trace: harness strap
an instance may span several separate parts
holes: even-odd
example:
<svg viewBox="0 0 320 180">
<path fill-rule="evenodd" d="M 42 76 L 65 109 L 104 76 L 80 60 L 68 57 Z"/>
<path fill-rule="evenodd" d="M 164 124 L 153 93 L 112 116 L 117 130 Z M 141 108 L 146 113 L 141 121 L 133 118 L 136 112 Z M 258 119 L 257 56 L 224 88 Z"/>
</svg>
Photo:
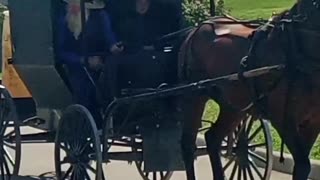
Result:
<svg viewBox="0 0 320 180">
<path fill-rule="evenodd" d="M 288 21 L 290 22 L 284 21 L 280 21 L 282 22 L 281 27 L 283 32 L 286 32 L 288 37 L 289 43 L 290 44 L 289 48 L 285 51 L 288 58 L 286 58 L 287 70 L 287 77 L 288 81 L 287 90 L 286 96 L 284 117 L 283 122 L 284 120 L 282 129 L 285 130 L 290 122 L 289 117 L 290 108 L 289 106 L 290 102 L 290 98 L 292 95 L 292 91 L 294 83 L 296 78 L 295 78 L 297 73 L 296 73 L 298 69 L 296 68 L 298 63 L 302 58 L 301 52 L 300 54 L 298 48 L 298 47 L 292 25 L 293 25 L 294 21 Z M 281 146 L 279 162 L 283 164 L 285 159 L 284 156 L 284 141 L 282 138 L 281 142 Z"/>
<path fill-rule="evenodd" d="M 258 110 L 259 111 L 264 114 L 266 113 L 264 110 L 265 105 L 265 101 L 264 101 L 267 96 L 263 94 L 259 93 L 256 82 L 256 78 L 254 78 L 249 80 L 243 76 L 244 72 L 253 69 L 257 68 L 257 62 L 256 64 L 257 57 L 256 52 L 256 48 L 258 44 L 261 40 L 266 39 L 269 33 L 270 29 L 274 27 L 272 24 L 268 23 L 263 26 L 260 27 L 252 33 L 251 37 L 252 41 L 249 48 L 248 53 L 241 61 L 239 70 L 238 75 L 241 81 L 248 85 L 250 88 L 251 93 L 249 94 L 253 94 L 251 99 L 253 99 L 252 104 L 256 106 Z M 271 87 L 273 88 L 277 84 L 276 82 L 276 84 Z"/>
</svg>

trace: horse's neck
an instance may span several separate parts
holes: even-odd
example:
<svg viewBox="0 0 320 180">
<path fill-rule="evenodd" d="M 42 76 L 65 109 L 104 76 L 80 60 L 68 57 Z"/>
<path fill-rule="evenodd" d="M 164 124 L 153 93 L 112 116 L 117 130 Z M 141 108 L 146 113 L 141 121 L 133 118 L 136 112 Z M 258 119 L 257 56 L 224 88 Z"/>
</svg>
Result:
<svg viewBox="0 0 320 180">
<path fill-rule="evenodd" d="M 297 43 L 299 47 L 300 53 L 306 60 L 309 59 L 315 59 L 320 60 L 320 53 L 318 53 L 318 49 L 320 45 L 320 29 L 319 18 L 314 16 L 317 16 L 317 13 L 313 13 L 311 14 L 307 12 L 305 12 L 307 8 L 296 5 L 292 12 L 296 15 L 301 15 L 302 17 L 306 15 L 307 15 L 305 21 L 296 23 L 294 27 L 295 35 L 296 35 Z"/>
</svg>

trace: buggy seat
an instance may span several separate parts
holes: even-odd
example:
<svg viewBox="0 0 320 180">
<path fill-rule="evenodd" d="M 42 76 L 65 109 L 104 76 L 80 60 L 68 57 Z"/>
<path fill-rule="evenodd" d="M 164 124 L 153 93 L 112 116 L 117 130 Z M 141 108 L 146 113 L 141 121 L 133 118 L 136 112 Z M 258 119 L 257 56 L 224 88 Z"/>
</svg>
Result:
<svg viewBox="0 0 320 180">
<path fill-rule="evenodd" d="M 138 52 L 133 54 L 124 54 L 119 56 L 111 57 L 112 61 L 116 61 L 116 68 L 111 70 L 116 72 L 116 86 L 117 94 L 121 97 L 125 96 L 129 96 L 154 91 L 165 84 L 170 85 L 175 84 L 177 80 L 177 53 L 174 51 L 170 51 L 166 52 L 158 50 L 142 50 Z M 105 65 L 108 66 L 108 64 Z"/>
</svg>

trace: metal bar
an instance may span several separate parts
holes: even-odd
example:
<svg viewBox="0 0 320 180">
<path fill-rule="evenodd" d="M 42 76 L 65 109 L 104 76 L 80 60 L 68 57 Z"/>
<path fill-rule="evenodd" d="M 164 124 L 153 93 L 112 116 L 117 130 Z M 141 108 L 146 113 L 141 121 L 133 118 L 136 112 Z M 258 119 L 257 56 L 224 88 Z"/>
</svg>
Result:
<svg viewBox="0 0 320 180">
<path fill-rule="evenodd" d="M 45 123 L 46 121 L 46 120 L 36 116 L 32 117 L 22 120 L 24 121 L 19 121 L 11 120 L 8 125 L 8 127 L 12 127 L 10 128 L 16 127 L 16 123 L 19 127 L 19 128 L 27 126 L 30 126 L 36 128 L 41 125 Z M 35 125 L 36 127 L 34 127 Z"/>
<path fill-rule="evenodd" d="M 26 134 L 21 134 L 21 143 L 53 143 L 55 140 L 55 132 L 40 132 L 42 133 Z M 14 144 L 16 136 L 10 136 L 10 137 L 7 141 Z"/>
<path fill-rule="evenodd" d="M 210 14 L 211 16 L 215 16 L 216 12 L 215 14 L 216 7 L 215 9 L 215 0 L 210 0 Z"/>
<path fill-rule="evenodd" d="M 264 24 L 270 21 L 268 20 L 261 19 L 258 19 L 254 20 L 243 20 L 229 21 L 221 20 L 215 21 L 215 23 L 220 24 L 237 24 L 250 25 L 254 25 L 259 26 Z M 213 17 L 214 20 L 217 17 Z"/>
<path fill-rule="evenodd" d="M 156 40 L 156 42 L 162 41 L 166 39 L 169 39 L 176 36 L 177 35 L 182 34 L 180 33 L 185 33 L 192 30 L 193 29 L 195 28 L 193 27 L 186 27 L 188 28 L 184 28 L 179 30 L 175 32 L 170 33 L 163 36 Z"/>
<path fill-rule="evenodd" d="M 142 144 L 136 144 L 138 143 L 132 144 L 117 142 L 113 142 L 108 144 L 110 145 L 108 146 L 112 146 L 127 147 L 133 148 L 140 149 L 138 148 L 142 149 Z"/>
<path fill-rule="evenodd" d="M 22 124 L 19 124 L 20 127 L 20 125 L 27 126 L 38 126 L 45 123 L 46 121 L 46 120 L 41 118 L 37 116 L 33 116 L 35 117 L 31 117 L 22 121 Z"/>
<path fill-rule="evenodd" d="M 211 79 L 208 79 L 189 84 L 161 90 L 157 90 L 154 92 L 146 93 L 133 96 L 125 97 L 114 100 L 109 106 L 108 109 L 118 105 L 134 101 L 141 101 L 153 99 L 163 97 L 182 94 L 186 92 L 187 91 L 192 91 L 210 88 L 220 81 L 235 81 L 239 80 L 239 76 L 237 72 L 233 74 L 219 77 Z M 281 70 L 286 66 L 282 65 L 277 65 L 273 66 L 270 66 L 259 68 L 244 72 L 243 75 L 246 78 L 250 78 L 260 76 L 269 73 L 273 71 L 277 71 Z"/>
<path fill-rule="evenodd" d="M 107 159 L 102 160 L 104 161 L 114 160 L 123 161 L 142 161 L 143 159 L 143 153 L 141 152 L 109 152 L 107 156 L 104 156 L 109 158 Z"/>
</svg>

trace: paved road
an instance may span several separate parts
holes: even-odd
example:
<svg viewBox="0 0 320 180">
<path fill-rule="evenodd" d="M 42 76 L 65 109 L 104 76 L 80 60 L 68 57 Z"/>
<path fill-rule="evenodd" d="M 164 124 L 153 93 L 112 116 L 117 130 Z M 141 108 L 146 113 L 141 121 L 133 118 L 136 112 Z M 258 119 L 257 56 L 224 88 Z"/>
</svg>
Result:
<svg viewBox="0 0 320 180">
<path fill-rule="evenodd" d="M 14 178 L 17 180 L 30 180 L 43 179 L 47 180 L 54 179 L 49 177 L 55 176 L 49 172 L 54 172 L 54 167 L 53 144 L 26 144 L 22 146 L 22 160 L 21 164 L 20 177 Z M 107 174 L 107 178 L 110 180 L 142 180 L 138 173 L 136 169 L 135 165 L 129 165 L 125 162 L 114 161 L 110 164 L 104 166 L 104 170 Z M 209 161 L 207 156 L 204 156 L 197 159 L 196 164 L 196 168 L 198 180 L 207 180 L 212 178 Z M 291 176 L 273 171 L 271 180 L 290 180 Z M 184 180 L 185 178 L 184 172 L 175 172 L 173 175 L 172 180 Z M 46 177 L 48 178 L 39 178 L 42 176 Z M 29 130 L 27 131 L 32 132 L 33 130 Z"/>
</svg>

